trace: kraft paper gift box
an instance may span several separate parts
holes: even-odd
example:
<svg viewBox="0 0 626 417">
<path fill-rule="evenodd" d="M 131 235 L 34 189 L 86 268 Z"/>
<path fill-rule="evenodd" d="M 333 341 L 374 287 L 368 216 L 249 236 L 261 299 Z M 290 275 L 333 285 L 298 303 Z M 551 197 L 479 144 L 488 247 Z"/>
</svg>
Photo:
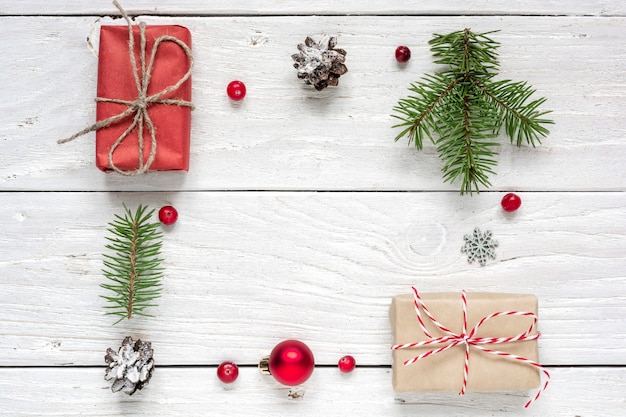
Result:
<svg viewBox="0 0 626 417">
<path fill-rule="evenodd" d="M 416 391 L 420 392 L 435 391 L 461 392 L 464 377 L 465 343 L 444 351 L 421 359 L 407 366 L 403 362 L 444 345 L 440 344 L 407 349 L 393 350 L 393 388 L 399 392 Z M 513 390 L 527 390 L 539 387 L 540 380 L 539 368 L 520 361 L 484 352 L 474 347 L 470 347 L 467 387 L 467 391 L 483 392 Z M 481 318 L 497 312 L 513 311 L 537 313 L 538 302 L 536 296 L 524 294 L 478 293 L 467 293 L 467 327 L 469 332 Z M 390 310 L 390 317 L 395 345 L 425 341 L 429 339 L 421 329 L 416 314 L 413 294 L 403 294 L 393 298 Z M 420 295 L 423 302 L 437 321 L 458 335 L 462 331 L 463 313 L 461 293 L 425 293 Z M 533 322 L 532 318 L 521 316 L 499 316 L 485 322 L 476 333 L 476 337 L 508 338 L 526 332 Z M 538 362 L 538 340 L 524 340 L 492 345 L 482 345 L 486 348 L 506 352 Z M 447 336 L 422 314 L 424 324 L 433 338 Z M 537 335 L 536 326 L 529 334 Z"/>
<path fill-rule="evenodd" d="M 153 123 L 157 146 L 153 162 L 148 166 L 148 171 L 173 170 L 189 170 L 189 158 L 191 109 L 191 78 L 189 77 L 177 88 L 158 98 L 189 102 L 189 105 L 166 104 L 158 102 L 149 103 L 147 109 L 149 117 Z M 129 51 L 129 26 L 102 26 L 100 33 L 97 97 L 111 99 L 123 100 L 131 102 L 138 98 L 138 90 L 132 68 Z M 159 43 L 149 76 L 147 95 L 154 95 L 175 84 L 189 71 L 192 61 L 183 48 L 175 42 L 166 41 Z M 96 166 L 103 171 L 111 171 L 109 152 L 121 135 L 130 127 L 136 113 L 132 113 L 123 120 L 98 129 L 96 133 Z M 139 164 L 139 130 L 137 125 L 121 142 L 114 150 L 111 157 L 115 166 L 122 171 L 138 170 Z M 171 36 L 183 42 L 187 47 L 191 49 L 191 34 L 187 28 L 173 25 L 146 25 L 145 30 L 146 47 L 145 58 L 147 68 L 156 40 L 162 36 Z M 129 105 L 106 101 L 97 101 L 96 118 L 100 121 L 125 111 Z M 134 40 L 134 55 L 141 81 L 140 37 L 138 26 L 132 25 Z M 152 149 L 150 132 L 146 124 L 143 128 L 144 165 Z"/>
</svg>

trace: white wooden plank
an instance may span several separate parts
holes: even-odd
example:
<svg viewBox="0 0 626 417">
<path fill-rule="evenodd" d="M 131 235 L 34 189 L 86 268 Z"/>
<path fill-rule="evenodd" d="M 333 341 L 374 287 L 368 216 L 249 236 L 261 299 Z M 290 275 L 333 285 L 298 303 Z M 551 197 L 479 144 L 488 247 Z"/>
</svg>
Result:
<svg viewBox="0 0 626 417">
<path fill-rule="evenodd" d="M 103 369 L 84 368 L 27 369 L 11 368 L 0 369 L 0 415 L 8 417 L 45 416 L 151 416 L 228 415 L 265 416 L 272 415 L 329 416 L 361 415 L 382 416 L 510 416 L 620 416 L 626 406 L 623 393 L 626 382 L 626 368 L 550 368 L 553 378 L 547 391 L 527 410 L 523 406 L 530 393 L 487 394 L 449 395 L 421 395 L 422 399 L 418 401 L 407 400 L 406 395 L 395 394 L 392 389 L 390 370 L 381 368 L 358 368 L 351 374 L 342 376 L 336 368 L 317 368 L 309 381 L 297 388 L 282 387 L 253 368 L 240 368 L 240 376 L 233 386 L 223 386 L 215 376 L 215 368 L 162 368 L 157 368 L 149 385 L 131 397 L 120 394 L 112 394 L 103 378 Z"/>
<path fill-rule="evenodd" d="M 0 151 L 4 157 L 0 169 L 0 188 L 7 190 L 281 190 L 289 189 L 356 190 L 458 190 L 459 184 L 446 185 L 441 182 L 441 165 L 431 145 L 421 154 L 401 143 L 393 143 L 391 109 L 397 99 L 406 95 L 406 87 L 426 72 L 435 70 L 426 44 L 433 32 L 442 33 L 467 27 L 480 31 L 500 29 L 502 77 L 530 81 L 547 100 L 556 122 L 548 139 L 538 149 L 518 149 L 503 142 L 493 190 L 626 190 L 626 175 L 623 112 L 626 58 L 626 43 L 622 42 L 626 26 L 625 18 L 511 17 L 402 17 L 146 18 L 147 23 L 180 23 L 192 29 L 197 63 L 193 81 L 196 106 L 192 124 L 191 172 L 187 173 L 158 173 L 130 179 L 100 173 L 93 164 L 93 134 L 61 147 L 54 142 L 94 122 L 97 61 L 84 40 L 95 35 L 98 25 L 111 23 L 110 18 L 72 17 L 48 18 L 0 18 L 0 56 L 6 57 L 0 81 L 3 86 L 3 99 L 0 103 Z M 340 46 L 348 50 L 349 73 L 341 79 L 340 87 L 319 93 L 307 89 L 296 77 L 289 57 L 307 34 L 337 33 Z M 237 77 L 248 84 L 248 95 L 240 106 L 232 106 L 224 92 L 226 84 Z M 414 54 L 407 68 L 398 67 L 392 55 L 397 44 L 409 44 Z"/>
<path fill-rule="evenodd" d="M 626 295 L 626 193 L 522 193 L 523 207 L 511 216 L 504 213 L 499 205 L 501 193 L 487 193 L 467 199 L 451 193 L 285 193 L 192 192 L 188 193 L 0 193 L 0 209 L 4 216 L 0 239 L 3 249 L 0 272 L 0 365 L 98 365 L 107 347 L 116 345 L 127 334 L 153 341 L 161 364 L 219 364 L 224 354 L 241 363 L 254 363 L 283 338 L 300 338 L 311 345 L 321 364 L 333 364 L 342 354 L 354 354 L 363 365 L 389 364 L 391 336 L 387 314 L 391 297 L 417 285 L 423 291 L 483 291 L 536 293 L 540 300 L 541 359 L 547 365 L 625 364 Z M 106 224 L 126 203 L 130 208 L 142 203 L 157 207 L 173 203 L 181 214 L 175 227 L 165 230 L 163 253 L 167 274 L 160 306 L 154 309 L 155 318 L 141 319 L 111 327 L 113 320 L 102 315 L 101 264 Z M 491 230 L 499 244 L 496 260 L 484 267 L 469 263 L 460 252 L 464 235 L 477 226 Z"/>
<path fill-rule="evenodd" d="M 349 0 L 338 2 L 327 0 L 310 0 L 286 1 L 262 0 L 253 2 L 225 0 L 215 0 L 208 2 L 193 0 L 185 0 L 174 2 L 156 2 L 152 0 L 136 0 L 121 2 L 128 13 L 213 15 L 299 15 L 304 14 L 327 15 L 341 14 L 360 15 L 370 14 L 381 15 L 441 15 L 494 14 L 549 15 L 591 15 L 612 16 L 626 12 L 623 2 L 616 0 L 593 1 L 589 0 L 573 0 L 565 3 L 553 0 L 544 1 L 534 0 L 511 2 L 503 0 L 490 1 L 484 0 L 465 1 L 455 0 L 443 2 L 432 0 L 408 3 L 400 0 Z M 77 0 L 63 1 L 25 0 L 18 2 L 4 2 L 0 6 L 0 15 L 39 15 L 43 14 L 62 15 L 91 14 L 113 14 L 117 12 L 109 0 L 95 0 L 88 2 Z"/>
</svg>

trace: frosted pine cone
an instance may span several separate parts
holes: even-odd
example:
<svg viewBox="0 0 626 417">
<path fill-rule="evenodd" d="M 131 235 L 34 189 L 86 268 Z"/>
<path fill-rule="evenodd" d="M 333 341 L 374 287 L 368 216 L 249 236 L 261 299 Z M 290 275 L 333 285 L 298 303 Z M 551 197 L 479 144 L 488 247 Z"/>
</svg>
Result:
<svg viewBox="0 0 626 417">
<path fill-rule="evenodd" d="M 105 375 L 105 380 L 115 379 L 111 388 L 113 392 L 122 391 L 131 396 L 136 390 L 141 390 L 144 385 L 148 384 L 154 369 L 153 350 L 150 342 L 135 341 L 128 335 L 123 341 L 117 353 L 109 347 L 105 356 L 105 361 L 108 366 Z"/>
<path fill-rule="evenodd" d="M 346 54 L 345 50 L 335 48 L 337 40 L 336 37 L 330 37 L 326 36 L 317 43 L 310 37 L 306 37 L 305 43 L 298 45 L 299 53 L 292 55 L 292 59 L 295 61 L 294 66 L 298 71 L 298 78 L 303 79 L 307 85 L 313 85 L 318 91 L 322 90 L 328 86 L 337 86 L 339 77 L 349 71 L 344 64 Z"/>
</svg>

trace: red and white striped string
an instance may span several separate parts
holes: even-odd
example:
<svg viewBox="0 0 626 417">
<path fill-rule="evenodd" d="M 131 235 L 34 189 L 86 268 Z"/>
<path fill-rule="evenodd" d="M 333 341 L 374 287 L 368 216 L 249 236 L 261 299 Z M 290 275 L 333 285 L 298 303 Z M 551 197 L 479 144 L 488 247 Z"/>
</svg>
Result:
<svg viewBox="0 0 626 417">
<path fill-rule="evenodd" d="M 459 394 L 463 396 L 466 392 L 469 368 L 470 347 L 474 347 L 486 353 L 496 355 L 507 359 L 519 361 L 539 369 L 545 377 L 545 382 L 536 394 L 525 404 L 526 408 L 534 402 L 548 386 L 550 378 L 548 371 L 540 364 L 530 359 L 507 352 L 494 350 L 481 346 L 538 339 L 541 333 L 532 334 L 537 324 L 537 315 L 531 312 L 513 311 L 496 312 L 481 318 L 468 334 L 467 327 L 467 299 L 465 290 L 461 295 L 463 314 L 463 322 L 461 335 L 455 333 L 436 320 L 422 300 L 416 288 L 412 287 L 414 295 L 414 306 L 418 322 L 423 332 L 430 339 L 420 342 L 400 344 L 392 346 L 393 350 L 416 348 L 433 345 L 444 345 L 414 357 L 404 362 L 404 366 L 408 366 L 418 361 L 461 345 L 465 347 L 463 384 Z M 523 333 L 509 337 L 479 337 L 475 336 L 481 326 L 488 321 L 499 316 L 520 316 L 529 317 L 532 321 L 528 329 Z M 433 337 L 426 327 L 422 317 L 422 311 L 431 323 L 446 335 L 439 337 Z"/>
</svg>

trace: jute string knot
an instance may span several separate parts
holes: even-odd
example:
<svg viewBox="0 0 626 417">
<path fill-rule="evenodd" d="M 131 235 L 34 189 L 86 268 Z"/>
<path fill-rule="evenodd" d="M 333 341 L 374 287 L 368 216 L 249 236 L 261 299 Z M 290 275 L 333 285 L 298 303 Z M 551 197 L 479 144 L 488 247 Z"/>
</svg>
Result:
<svg viewBox="0 0 626 417">
<path fill-rule="evenodd" d="M 154 161 L 157 150 L 156 129 L 148 113 L 148 109 L 151 104 L 158 104 L 173 105 L 194 108 L 193 104 L 189 101 L 174 98 L 170 99 L 162 97 L 179 88 L 191 75 L 194 62 L 191 50 L 184 42 L 174 36 L 164 35 L 157 38 L 154 42 L 150 57 L 146 61 L 146 39 L 145 30 L 146 26 L 144 22 L 139 22 L 140 50 L 139 48 L 140 70 L 138 70 L 135 55 L 135 44 L 131 20 L 119 3 L 115 0 L 112 3 L 117 7 L 128 26 L 129 36 L 129 56 L 138 97 L 134 100 L 127 100 L 111 98 L 96 97 L 95 101 L 121 104 L 128 107 L 122 112 L 97 122 L 69 137 L 58 141 L 59 144 L 66 143 L 90 132 L 113 125 L 129 117 L 133 117 L 131 124 L 117 139 L 111 147 L 108 154 L 109 167 L 117 173 L 128 176 L 146 173 Z M 151 95 L 147 95 L 156 54 L 162 42 L 172 42 L 179 46 L 185 53 L 189 64 L 187 72 L 175 83 Z M 127 171 L 119 169 L 113 162 L 113 155 L 115 151 L 121 144 L 136 128 L 138 140 L 138 169 Z M 151 149 L 147 159 L 144 164 L 144 142 L 143 135 L 144 125 L 149 131 L 151 142 Z"/>
</svg>

